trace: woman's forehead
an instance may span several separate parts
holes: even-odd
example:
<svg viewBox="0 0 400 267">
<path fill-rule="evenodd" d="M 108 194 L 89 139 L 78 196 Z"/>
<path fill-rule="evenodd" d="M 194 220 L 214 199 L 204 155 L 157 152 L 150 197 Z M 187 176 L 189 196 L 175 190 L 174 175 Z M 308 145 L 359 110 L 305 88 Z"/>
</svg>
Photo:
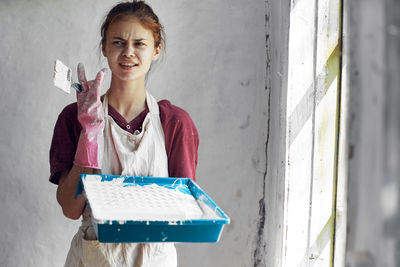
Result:
<svg viewBox="0 0 400 267">
<path fill-rule="evenodd" d="M 107 34 L 109 36 L 106 36 L 111 38 L 115 37 L 119 37 L 125 39 L 140 39 L 153 40 L 153 36 L 152 32 L 148 29 L 146 29 L 138 19 L 132 18 L 124 18 L 113 22 L 109 27 Z"/>
</svg>

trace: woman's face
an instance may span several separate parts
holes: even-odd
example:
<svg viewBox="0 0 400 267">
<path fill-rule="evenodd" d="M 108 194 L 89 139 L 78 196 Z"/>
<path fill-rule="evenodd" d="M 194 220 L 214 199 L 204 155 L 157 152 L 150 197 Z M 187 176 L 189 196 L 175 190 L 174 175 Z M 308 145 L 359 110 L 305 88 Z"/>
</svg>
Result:
<svg viewBox="0 0 400 267">
<path fill-rule="evenodd" d="M 106 41 L 102 48 L 103 55 L 107 58 L 109 66 L 112 72 L 113 77 L 123 81 L 130 81 L 138 79 L 144 79 L 146 74 L 150 68 L 152 61 L 156 60 L 159 57 L 161 46 L 154 48 L 154 38 L 151 31 L 143 27 L 141 23 L 136 18 L 123 18 L 111 23 L 106 34 Z"/>
</svg>

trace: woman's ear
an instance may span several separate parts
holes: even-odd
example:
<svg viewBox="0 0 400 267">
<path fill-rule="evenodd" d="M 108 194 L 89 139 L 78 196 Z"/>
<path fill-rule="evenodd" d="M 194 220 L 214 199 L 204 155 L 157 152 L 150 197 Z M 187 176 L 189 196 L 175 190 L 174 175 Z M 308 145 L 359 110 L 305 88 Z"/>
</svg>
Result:
<svg viewBox="0 0 400 267">
<path fill-rule="evenodd" d="M 154 49 L 154 51 L 152 59 L 154 61 L 158 59 L 160 55 L 162 47 L 161 43 L 159 46 Z"/>
</svg>

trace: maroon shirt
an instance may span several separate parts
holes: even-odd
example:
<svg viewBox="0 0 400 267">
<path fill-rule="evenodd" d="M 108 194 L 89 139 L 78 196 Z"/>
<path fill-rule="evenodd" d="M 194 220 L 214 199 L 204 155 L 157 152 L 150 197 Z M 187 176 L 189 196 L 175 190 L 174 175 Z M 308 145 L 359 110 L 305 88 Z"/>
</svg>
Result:
<svg viewBox="0 0 400 267">
<path fill-rule="evenodd" d="M 166 151 L 168 159 L 168 168 L 170 177 L 183 177 L 195 179 L 195 171 L 197 164 L 198 154 L 199 136 L 196 128 L 188 113 L 182 109 L 173 105 L 167 100 L 162 100 L 158 102 L 160 113 L 160 119 L 164 131 Z M 55 126 L 50 151 L 50 183 L 58 184 L 61 172 L 68 171 L 72 168 L 76 149 L 82 127 L 77 119 L 77 103 L 73 103 L 65 107 L 59 116 Z M 114 108 L 108 105 L 109 114 L 121 128 L 133 134 L 136 130 L 141 131 L 143 121 L 149 111 L 148 108 L 142 112 L 135 118 L 131 122 L 127 122 Z"/>
</svg>

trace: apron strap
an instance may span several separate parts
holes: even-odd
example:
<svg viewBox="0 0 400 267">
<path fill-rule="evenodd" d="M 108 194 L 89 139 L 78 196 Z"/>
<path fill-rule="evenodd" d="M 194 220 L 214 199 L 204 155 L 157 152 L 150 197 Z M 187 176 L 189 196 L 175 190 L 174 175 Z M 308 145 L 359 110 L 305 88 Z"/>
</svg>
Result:
<svg viewBox="0 0 400 267">
<path fill-rule="evenodd" d="M 105 116 L 109 115 L 108 114 L 108 90 L 104 95 L 102 106 L 104 113 Z"/>
<path fill-rule="evenodd" d="M 149 109 L 149 112 L 154 115 L 159 115 L 159 107 L 157 102 L 155 98 L 147 91 L 146 92 L 146 102 Z"/>
<path fill-rule="evenodd" d="M 146 99 L 147 103 L 154 127 L 156 128 L 156 134 L 160 141 L 163 147 L 165 147 L 165 137 L 159 113 L 159 107 L 157 101 L 151 94 L 146 91 Z"/>
</svg>

